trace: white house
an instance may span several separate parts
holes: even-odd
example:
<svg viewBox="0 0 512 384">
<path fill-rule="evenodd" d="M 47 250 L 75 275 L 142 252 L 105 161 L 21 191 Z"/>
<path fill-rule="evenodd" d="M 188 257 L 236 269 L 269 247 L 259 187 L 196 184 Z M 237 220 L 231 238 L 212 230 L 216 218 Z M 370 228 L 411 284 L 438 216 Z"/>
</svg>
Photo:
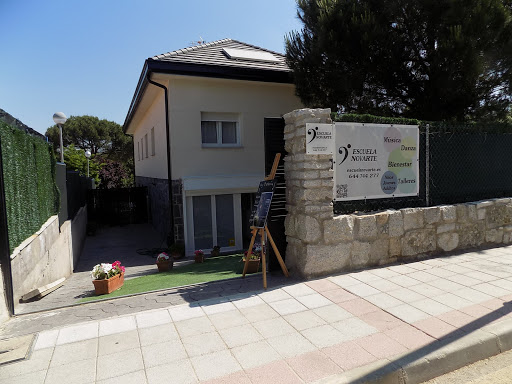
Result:
<svg viewBox="0 0 512 384">
<path fill-rule="evenodd" d="M 124 132 L 133 136 L 136 183 L 148 187 L 153 225 L 163 234 L 172 234 L 173 241 L 184 241 L 188 255 L 196 249 L 210 250 L 215 244 L 221 246 L 223 251 L 243 249 L 244 226 L 247 226 L 253 197 L 259 183 L 264 177 L 264 118 L 277 117 L 303 106 L 295 94 L 291 73 L 282 54 L 230 39 L 216 41 L 159 55 L 146 60 L 124 124 Z"/>
</svg>

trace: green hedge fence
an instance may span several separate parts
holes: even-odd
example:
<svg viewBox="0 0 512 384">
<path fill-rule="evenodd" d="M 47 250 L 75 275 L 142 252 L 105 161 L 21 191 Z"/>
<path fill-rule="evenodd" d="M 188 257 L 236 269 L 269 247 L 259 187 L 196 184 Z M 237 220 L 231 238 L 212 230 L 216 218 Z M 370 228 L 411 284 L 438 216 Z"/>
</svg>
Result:
<svg viewBox="0 0 512 384">
<path fill-rule="evenodd" d="M 56 162 L 50 147 L 44 140 L 27 134 L 19 129 L 0 121 L 0 134 L 7 215 L 10 252 L 39 229 L 50 217 L 58 212 L 60 203 L 60 194 L 56 185 L 55 166 Z"/>
</svg>

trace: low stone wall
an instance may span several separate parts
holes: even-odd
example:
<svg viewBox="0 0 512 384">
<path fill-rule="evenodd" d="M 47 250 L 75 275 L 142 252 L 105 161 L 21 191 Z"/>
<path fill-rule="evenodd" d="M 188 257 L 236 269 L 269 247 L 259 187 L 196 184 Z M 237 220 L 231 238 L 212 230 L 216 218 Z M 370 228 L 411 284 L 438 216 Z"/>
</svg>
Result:
<svg viewBox="0 0 512 384">
<path fill-rule="evenodd" d="M 285 148 L 289 154 L 285 157 L 285 175 L 287 190 L 287 216 L 285 224 L 288 244 L 286 255 L 286 263 L 296 275 L 307 278 L 327 274 L 425 257 L 450 251 L 492 244 L 512 244 L 512 199 L 508 198 L 462 204 L 385 211 L 368 214 L 334 215 L 332 203 L 333 195 L 333 173 L 330 155 L 305 155 L 306 123 L 330 123 L 330 109 L 301 109 L 285 115 Z"/>
<path fill-rule="evenodd" d="M 13 293 L 15 308 L 22 296 L 35 289 L 55 281 L 63 277 L 68 277 L 72 274 L 74 267 L 78 261 L 85 239 L 86 234 L 87 212 L 86 207 L 81 207 L 73 220 L 66 220 L 59 229 L 59 219 L 56 215 L 49 218 L 39 231 L 27 239 L 14 250 L 10 257 L 13 283 Z"/>
</svg>

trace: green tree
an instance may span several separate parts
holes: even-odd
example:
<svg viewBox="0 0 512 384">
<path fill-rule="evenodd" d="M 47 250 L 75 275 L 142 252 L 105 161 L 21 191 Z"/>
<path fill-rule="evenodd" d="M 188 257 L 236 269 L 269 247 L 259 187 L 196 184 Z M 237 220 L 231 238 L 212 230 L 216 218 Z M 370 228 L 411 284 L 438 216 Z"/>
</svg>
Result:
<svg viewBox="0 0 512 384">
<path fill-rule="evenodd" d="M 512 0 L 297 0 L 299 18 L 303 24 L 302 31 L 290 33 L 286 38 L 286 55 L 288 64 L 294 72 L 297 94 L 306 105 L 327 107 L 344 112 L 368 113 L 389 116 L 400 116 L 431 120 L 505 119 L 512 97 Z"/>
<path fill-rule="evenodd" d="M 81 149 L 76 148 L 72 143 L 64 149 L 64 159 L 67 168 L 77 171 L 83 176 L 87 176 L 87 159 L 85 155 L 85 151 Z M 101 157 L 95 158 L 98 156 L 92 155 L 89 161 L 89 176 L 95 180 L 96 185 L 99 185 L 100 181 L 99 173 L 103 165 L 101 162 Z"/>
<path fill-rule="evenodd" d="M 71 158 L 71 163 L 80 158 L 79 149 L 82 153 L 89 148 L 92 154 L 90 165 L 94 162 L 96 166 L 100 167 L 95 175 L 96 183 L 100 182 L 99 171 L 106 164 L 108 160 L 119 163 L 123 166 L 115 169 L 123 169 L 123 174 L 118 176 L 125 181 L 125 186 L 133 185 L 134 176 L 133 171 L 134 167 L 132 138 L 124 134 L 120 125 L 115 122 L 93 116 L 71 116 L 63 126 L 63 144 L 67 149 L 73 144 L 73 149 L 69 151 L 65 150 Z M 55 151 L 59 146 L 59 127 L 55 125 L 47 129 L 46 135 L 51 143 L 52 141 Z M 75 163 L 72 165 L 65 160 L 68 167 L 75 169 Z M 115 176 L 111 170 L 105 174 Z M 81 161 L 86 160 L 85 155 Z"/>
<path fill-rule="evenodd" d="M 116 130 L 122 133 L 122 129 L 120 125 L 114 122 L 103 119 L 102 121 L 98 117 L 85 115 L 83 116 L 71 116 L 63 126 L 63 141 L 64 147 L 73 144 L 79 148 L 91 150 L 92 154 L 103 153 L 108 152 L 112 146 L 112 137 L 116 135 Z M 46 135 L 53 144 L 58 147 L 59 143 L 59 129 L 57 124 L 47 129 Z"/>
</svg>

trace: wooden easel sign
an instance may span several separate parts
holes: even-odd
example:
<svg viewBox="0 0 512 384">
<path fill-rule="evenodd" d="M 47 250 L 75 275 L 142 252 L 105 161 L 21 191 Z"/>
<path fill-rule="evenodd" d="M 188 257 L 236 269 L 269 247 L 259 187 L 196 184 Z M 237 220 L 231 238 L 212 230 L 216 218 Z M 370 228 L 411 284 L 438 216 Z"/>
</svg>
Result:
<svg viewBox="0 0 512 384">
<path fill-rule="evenodd" d="M 263 281 L 263 287 L 267 289 L 266 270 L 266 252 L 265 239 L 267 237 L 275 253 L 282 270 L 286 277 L 290 277 L 288 271 L 266 224 L 267 218 L 269 212 L 276 183 L 274 180 L 281 154 L 279 152 L 275 157 L 272 169 L 270 175 L 262 181 L 260 183 L 251 215 L 250 221 L 252 236 L 244 265 L 243 278 L 245 276 L 257 234 L 260 236 L 261 244 L 261 257 Z"/>
<path fill-rule="evenodd" d="M 261 228 L 265 227 L 267 218 L 275 188 L 276 182 L 275 180 L 266 180 L 260 182 L 251 215 L 250 220 L 251 227 Z"/>
</svg>

